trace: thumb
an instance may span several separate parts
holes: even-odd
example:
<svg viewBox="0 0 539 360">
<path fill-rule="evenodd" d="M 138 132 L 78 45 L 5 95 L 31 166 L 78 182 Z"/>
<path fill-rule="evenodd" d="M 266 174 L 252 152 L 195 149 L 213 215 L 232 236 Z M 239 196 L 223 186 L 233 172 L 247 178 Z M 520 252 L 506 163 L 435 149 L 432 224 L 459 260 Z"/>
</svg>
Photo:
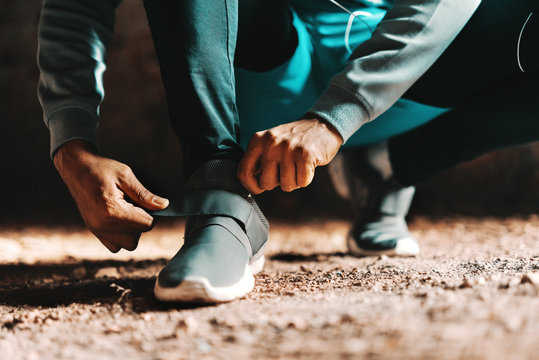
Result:
<svg viewBox="0 0 539 360">
<path fill-rule="evenodd" d="M 131 170 L 128 175 L 121 178 L 120 181 L 120 188 L 133 202 L 142 207 L 149 210 L 161 210 L 166 208 L 169 204 L 169 200 L 165 198 L 156 195 L 152 193 L 143 186 L 132 172 Z"/>
</svg>

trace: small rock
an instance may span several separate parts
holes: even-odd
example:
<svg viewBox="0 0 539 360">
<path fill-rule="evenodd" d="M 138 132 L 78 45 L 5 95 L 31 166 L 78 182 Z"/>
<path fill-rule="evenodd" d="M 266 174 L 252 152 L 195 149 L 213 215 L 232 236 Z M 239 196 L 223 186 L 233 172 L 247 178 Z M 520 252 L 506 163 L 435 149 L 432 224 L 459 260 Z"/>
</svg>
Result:
<svg viewBox="0 0 539 360">
<path fill-rule="evenodd" d="M 202 339 L 197 339 L 196 341 L 196 345 L 198 349 L 200 352 L 205 354 L 210 352 L 212 348 L 212 346 L 206 341 Z"/>
<path fill-rule="evenodd" d="M 528 283 L 532 284 L 534 286 L 539 286 L 539 273 L 528 273 L 524 275 L 523 275 L 521 279 L 521 284 Z"/>
<path fill-rule="evenodd" d="M 86 276 L 87 272 L 86 268 L 82 266 L 78 267 L 73 270 L 73 276 L 76 278 L 82 278 Z"/>
<path fill-rule="evenodd" d="M 226 338 L 222 339 L 226 342 L 233 343 L 237 342 L 237 338 L 234 335 L 230 334 L 224 337 Z"/>
<path fill-rule="evenodd" d="M 297 330 L 302 331 L 306 330 L 308 328 L 308 324 L 307 323 L 304 319 L 300 318 L 295 318 L 288 322 L 287 326 L 285 327 L 289 328 L 293 328 Z"/>
<path fill-rule="evenodd" d="M 155 317 L 156 316 L 150 313 L 145 313 L 140 315 L 140 318 L 145 321 L 150 321 L 154 320 Z"/>
<path fill-rule="evenodd" d="M 114 324 L 111 324 L 107 326 L 104 331 L 106 335 L 107 334 L 116 333 L 121 333 L 122 331 L 122 330 L 118 325 Z"/>
<path fill-rule="evenodd" d="M 465 278 L 462 283 L 459 287 L 461 289 L 468 288 L 472 288 L 473 286 L 469 280 L 470 279 Z"/>
<path fill-rule="evenodd" d="M 522 326 L 523 322 L 522 318 L 516 316 L 512 316 L 505 319 L 504 319 L 503 323 L 506 329 L 511 332 L 515 332 L 519 330 Z"/>
<path fill-rule="evenodd" d="M 355 322 L 355 318 L 352 315 L 348 314 L 344 313 L 346 314 L 342 314 L 338 322 L 341 324 L 346 324 L 346 323 L 350 324 Z"/>
<path fill-rule="evenodd" d="M 120 276 L 117 269 L 114 267 L 107 267 L 99 270 L 97 272 L 94 276 L 96 279 L 101 278 L 119 278 Z"/>
<path fill-rule="evenodd" d="M 17 318 L 14 318 L 14 319 L 7 321 L 2 324 L 2 327 L 8 329 L 6 330 L 11 330 L 15 328 L 18 324 L 23 322 L 23 321 Z"/>
<path fill-rule="evenodd" d="M 198 329 L 200 325 L 198 321 L 195 318 L 191 317 L 187 317 L 187 318 L 179 320 L 179 321 L 176 327 L 177 332 L 183 331 L 189 333 L 187 334 L 191 334 L 193 333 Z"/>
</svg>

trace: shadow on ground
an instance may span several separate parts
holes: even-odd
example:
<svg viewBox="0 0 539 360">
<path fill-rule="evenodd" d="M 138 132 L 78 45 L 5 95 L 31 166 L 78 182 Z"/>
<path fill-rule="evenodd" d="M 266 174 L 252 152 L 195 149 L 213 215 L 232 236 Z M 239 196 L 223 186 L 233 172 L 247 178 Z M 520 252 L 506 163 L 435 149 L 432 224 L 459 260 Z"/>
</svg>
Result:
<svg viewBox="0 0 539 360">
<path fill-rule="evenodd" d="M 155 281 L 155 275 L 166 263 L 168 259 L 155 259 L 157 260 L 125 261 L 104 260 L 100 261 L 79 261 L 30 264 L 5 264 L 0 266 L 0 305 L 15 306 L 29 306 L 52 307 L 68 305 L 73 303 L 84 304 L 112 304 L 124 302 L 128 297 L 135 312 L 153 311 L 175 309 L 188 309 L 198 307 L 194 304 L 173 304 L 169 305 L 158 302 L 153 295 L 153 289 Z M 304 255 L 296 253 L 280 253 L 273 255 L 268 259 L 280 262 L 290 263 L 321 262 L 333 257 L 343 258 L 348 255 L 343 252 L 334 252 Z"/>
<path fill-rule="evenodd" d="M 171 307 L 158 302 L 153 296 L 153 288 L 155 280 L 155 273 L 167 263 L 165 258 L 155 260 L 131 261 L 88 261 L 72 262 L 68 264 L 60 263 L 32 264 L 16 264 L 0 265 L 0 272 L 2 276 L 0 280 L 0 304 L 10 306 L 31 306 L 52 307 L 68 305 L 73 303 L 86 304 L 113 304 L 122 303 L 129 299 L 133 311 L 137 312 L 167 310 Z M 183 304 L 180 308 L 192 308 L 195 306 Z M 178 304 L 174 304 L 174 308 L 178 308 Z"/>
<path fill-rule="evenodd" d="M 136 312 L 167 310 L 171 308 L 180 309 L 186 309 L 197 308 L 196 304 L 165 304 L 157 301 L 152 294 L 155 281 L 155 274 L 166 264 L 167 258 L 153 260 L 127 261 L 104 260 L 100 261 L 80 261 L 28 264 L 5 264 L 0 266 L 0 305 L 15 306 L 31 306 L 48 307 L 65 306 L 73 303 L 84 304 L 112 304 L 124 302 L 128 297 L 132 306 L 132 310 Z M 271 256 L 269 260 L 285 263 L 325 262 L 330 258 L 342 258 L 349 256 L 344 252 L 333 252 L 329 253 L 300 254 L 296 253 L 278 253 Z"/>
</svg>

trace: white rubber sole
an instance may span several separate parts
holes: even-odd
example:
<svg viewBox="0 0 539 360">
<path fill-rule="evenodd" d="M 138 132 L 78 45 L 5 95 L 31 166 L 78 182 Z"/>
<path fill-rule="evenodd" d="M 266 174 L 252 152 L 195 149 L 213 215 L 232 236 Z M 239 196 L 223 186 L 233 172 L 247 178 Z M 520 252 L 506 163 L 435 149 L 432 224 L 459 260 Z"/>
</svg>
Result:
<svg viewBox="0 0 539 360">
<path fill-rule="evenodd" d="M 228 302 L 244 296 L 254 288 L 254 279 L 253 275 L 259 272 L 263 269 L 266 257 L 262 256 L 252 263 L 246 266 L 243 276 L 235 283 L 229 286 L 223 287 L 213 287 L 205 277 L 188 276 L 177 286 L 173 288 L 160 287 L 158 280 L 156 280 L 154 291 L 155 296 L 159 301 L 174 302 L 205 303 L 217 303 Z"/>
<path fill-rule="evenodd" d="M 358 247 L 353 237 L 349 233 L 347 240 L 347 245 L 349 250 L 352 255 L 360 257 L 365 256 L 379 256 L 383 255 L 390 256 L 400 256 L 404 257 L 415 256 L 419 254 L 420 248 L 417 242 L 413 238 L 409 237 L 402 238 L 397 240 L 397 244 L 395 248 L 387 250 L 376 251 L 370 250 L 366 250 Z"/>
</svg>

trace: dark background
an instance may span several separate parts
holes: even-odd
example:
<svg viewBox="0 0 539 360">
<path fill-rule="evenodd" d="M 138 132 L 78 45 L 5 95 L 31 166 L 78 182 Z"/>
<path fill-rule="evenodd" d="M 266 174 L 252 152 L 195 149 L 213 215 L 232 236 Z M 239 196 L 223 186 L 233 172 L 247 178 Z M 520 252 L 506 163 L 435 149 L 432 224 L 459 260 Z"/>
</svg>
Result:
<svg viewBox="0 0 539 360">
<path fill-rule="evenodd" d="M 38 71 L 36 64 L 37 27 L 41 1 L 0 0 L 0 223 L 8 225 L 33 223 L 54 225 L 60 223 L 82 224 L 80 218 L 66 188 L 57 174 L 49 157 L 49 139 L 36 94 Z M 124 0 L 117 13 L 116 31 L 109 50 L 108 70 L 105 74 L 106 99 L 102 107 L 102 119 L 99 133 L 101 153 L 131 165 L 139 178 L 149 189 L 158 194 L 167 194 L 184 184 L 181 172 L 181 156 L 179 146 L 168 123 L 165 99 L 150 35 L 141 1 Z M 479 216 L 500 216 L 535 213 L 539 209 L 539 147 L 537 143 L 493 153 L 449 171 L 420 186 L 411 213 L 415 215 L 438 216 L 454 215 Z M 270 218 L 293 220 L 311 217 L 350 217 L 349 205 L 338 197 L 330 183 L 326 170 L 321 167 L 311 187 L 288 194 L 276 190 L 259 197 L 261 206 Z"/>
</svg>

